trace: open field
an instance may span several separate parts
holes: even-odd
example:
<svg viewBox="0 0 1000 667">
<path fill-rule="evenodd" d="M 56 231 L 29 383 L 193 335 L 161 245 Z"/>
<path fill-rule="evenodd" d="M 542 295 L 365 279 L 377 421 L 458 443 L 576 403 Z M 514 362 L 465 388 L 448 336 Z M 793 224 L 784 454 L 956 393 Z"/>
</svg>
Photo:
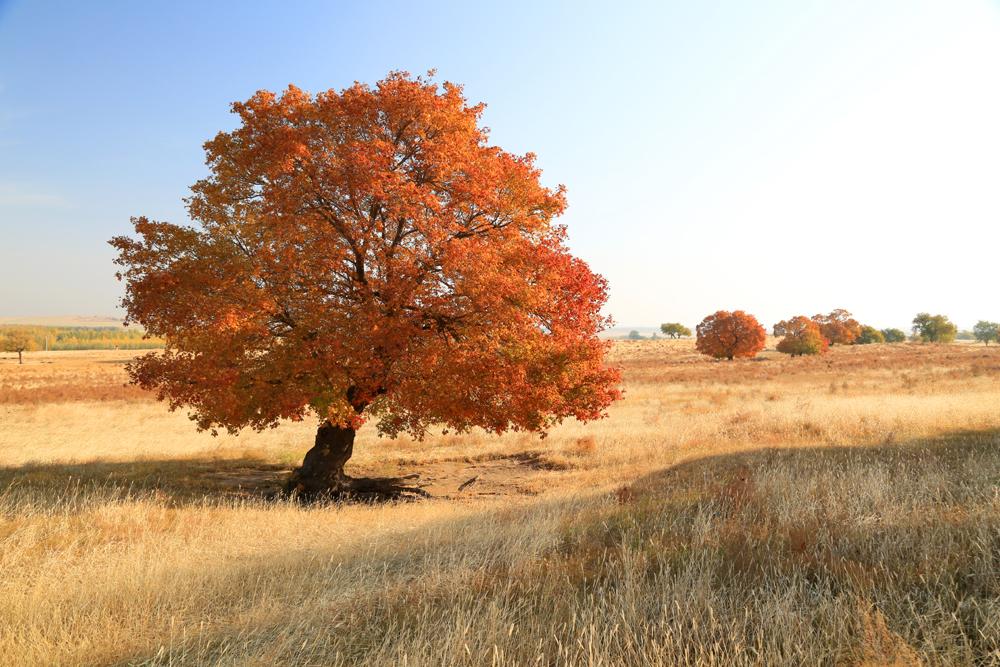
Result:
<svg viewBox="0 0 1000 667">
<path fill-rule="evenodd" d="M 22 367 L 8 354 L 0 361 L 0 664 L 619 665 L 804 665 L 1000 664 L 1000 349 L 969 345 L 877 345 L 833 348 L 826 357 L 790 359 L 769 349 L 757 361 L 715 362 L 695 354 L 691 341 L 616 343 L 612 357 L 625 369 L 626 395 L 606 420 L 588 425 L 566 423 L 543 440 L 526 434 L 435 436 L 424 442 L 381 440 L 362 430 L 348 472 L 369 475 L 420 474 L 432 500 L 401 504 L 303 507 L 269 498 L 311 443 L 315 424 L 290 424 L 266 433 L 213 438 L 137 389 L 122 387 L 127 352 L 30 353 Z"/>
</svg>

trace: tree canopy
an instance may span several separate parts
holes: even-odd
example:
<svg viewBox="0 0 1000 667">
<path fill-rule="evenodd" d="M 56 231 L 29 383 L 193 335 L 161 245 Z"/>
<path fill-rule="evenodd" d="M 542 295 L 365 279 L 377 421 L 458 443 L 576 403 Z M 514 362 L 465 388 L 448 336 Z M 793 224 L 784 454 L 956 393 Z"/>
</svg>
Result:
<svg viewBox="0 0 1000 667">
<path fill-rule="evenodd" d="M 682 324 L 678 323 L 663 323 L 660 327 L 662 333 L 668 337 L 674 339 L 682 337 L 689 337 L 692 333 L 690 329 Z"/>
<path fill-rule="evenodd" d="M 861 324 L 851 316 L 849 311 L 842 309 L 836 309 L 827 315 L 817 314 L 812 319 L 819 325 L 822 335 L 832 344 L 852 344 L 861 333 Z"/>
<path fill-rule="evenodd" d="M 913 333 L 923 342 L 937 342 L 946 343 L 954 341 L 957 333 L 957 327 L 945 315 L 931 315 L 927 313 L 920 313 L 913 319 Z"/>
<path fill-rule="evenodd" d="M 783 321 L 775 325 L 775 330 L 782 330 L 783 339 L 777 344 L 777 351 L 795 356 L 827 353 L 829 342 L 822 334 L 819 325 L 812 319 L 802 316 L 797 316 L 787 321 Z"/>
<path fill-rule="evenodd" d="M 907 341 L 905 332 L 897 328 L 887 328 L 881 330 L 881 331 L 886 343 L 898 343 Z"/>
<path fill-rule="evenodd" d="M 175 408 L 188 405 L 200 428 L 261 429 L 316 414 L 328 431 L 353 430 L 371 418 L 382 434 L 410 433 L 419 438 L 430 428 L 544 431 L 567 417 L 596 420 L 619 395 L 619 371 L 604 364 L 607 345 L 596 336 L 610 321 L 599 313 L 608 293 L 605 280 L 567 250 L 565 229 L 554 222 L 567 206 L 564 188 L 543 187 L 533 154 L 517 156 L 491 144 L 479 122 L 484 105 L 468 105 L 459 86 L 394 72 L 378 83 L 311 95 L 291 85 L 281 96 L 263 90 L 234 108 L 240 126 L 205 143 L 210 175 L 194 184 L 187 206 L 196 227 L 134 218 L 136 238 L 114 237 L 128 318 L 165 341 L 165 351 L 144 356 L 128 367 L 132 381 L 157 392 Z"/>
<path fill-rule="evenodd" d="M 988 346 L 990 342 L 997 342 L 1000 337 L 1000 323 L 981 320 L 973 327 L 973 334 L 976 340 L 984 343 Z"/>
<path fill-rule="evenodd" d="M 867 325 L 862 325 L 860 334 L 855 341 L 856 344 L 880 344 L 886 342 L 886 338 L 882 331 L 880 331 L 874 327 Z"/>
<path fill-rule="evenodd" d="M 18 329 L 16 328 L 7 330 L 0 335 L 0 348 L 4 351 L 17 353 L 19 363 L 23 363 L 23 353 L 27 351 L 37 350 L 39 346 L 35 340 L 26 329 Z"/>
<path fill-rule="evenodd" d="M 753 358 L 765 346 L 766 332 L 754 316 L 738 310 L 733 312 L 719 311 L 705 318 L 696 328 L 697 335 L 696 348 L 701 353 L 718 358 L 725 358 L 731 360 L 737 357 Z"/>
</svg>

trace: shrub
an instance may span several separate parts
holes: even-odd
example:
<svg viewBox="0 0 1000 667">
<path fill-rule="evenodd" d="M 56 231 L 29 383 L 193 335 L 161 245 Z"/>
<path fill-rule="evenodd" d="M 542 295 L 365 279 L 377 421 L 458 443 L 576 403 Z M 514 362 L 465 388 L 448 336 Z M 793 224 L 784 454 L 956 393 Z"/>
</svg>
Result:
<svg viewBox="0 0 1000 667">
<path fill-rule="evenodd" d="M 861 328 L 861 333 L 855 341 L 855 344 L 880 344 L 886 342 L 886 338 L 883 332 L 871 326 L 863 325 Z"/>
<path fill-rule="evenodd" d="M 905 342 L 906 338 L 906 334 L 902 330 L 895 328 L 888 328 L 881 330 L 881 334 L 882 334 L 886 343 L 896 343 Z"/>
</svg>

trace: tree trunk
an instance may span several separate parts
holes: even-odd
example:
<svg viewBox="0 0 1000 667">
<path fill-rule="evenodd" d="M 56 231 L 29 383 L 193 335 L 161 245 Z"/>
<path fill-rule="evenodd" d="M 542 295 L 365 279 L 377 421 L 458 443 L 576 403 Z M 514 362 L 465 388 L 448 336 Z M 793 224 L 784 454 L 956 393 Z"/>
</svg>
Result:
<svg viewBox="0 0 1000 667">
<path fill-rule="evenodd" d="M 23 364 L 22 351 L 18 349 L 19 364 Z"/>
<path fill-rule="evenodd" d="M 326 420 L 318 429 L 314 445 L 305 455 L 302 466 L 295 471 L 288 483 L 287 490 L 306 498 L 310 498 L 321 495 L 340 495 L 347 491 L 350 485 L 350 479 L 344 473 L 344 466 L 352 455 L 356 430 L 335 425 Z"/>
<path fill-rule="evenodd" d="M 302 465 L 292 473 L 285 486 L 286 493 L 303 501 L 346 499 L 373 501 L 423 498 L 431 496 L 419 486 L 408 485 L 404 482 L 420 477 L 416 474 L 395 478 L 359 478 L 347 476 L 344 472 L 344 466 L 352 455 L 356 430 L 349 428 L 341 427 L 326 421 L 318 428 L 313 447 L 306 453 Z"/>
</svg>

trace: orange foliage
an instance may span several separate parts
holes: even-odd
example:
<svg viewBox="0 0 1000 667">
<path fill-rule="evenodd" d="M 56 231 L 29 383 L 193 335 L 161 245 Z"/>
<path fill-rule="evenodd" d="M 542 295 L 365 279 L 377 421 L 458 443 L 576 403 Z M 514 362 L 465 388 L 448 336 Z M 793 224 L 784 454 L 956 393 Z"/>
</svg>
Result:
<svg viewBox="0 0 1000 667">
<path fill-rule="evenodd" d="M 827 315 L 817 314 L 812 318 L 819 327 L 822 335 L 832 344 L 852 344 L 861 334 L 861 326 L 859 322 L 852 318 L 851 313 L 843 309 L 836 309 Z"/>
<path fill-rule="evenodd" d="M 281 96 L 264 91 L 232 107 L 242 123 L 205 143 L 210 176 L 194 184 L 187 208 L 197 227 L 134 218 L 138 238 L 113 238 L 127 291 L 123 303 L 129 319 L 165 341 L 165 351 L 144 356 L 128 367 L 132 380 L 177 407 L 190 406 L 200 428 L 261 429 L 312 414 L 347 428 L 374 417 L 381 433 L 423 435 L 428 427 L 544 430 L 566 417 L 595 420 L 619 394 L 619 372 L 603 363 L 608 346 L 596 336 L 610 322 L 599 313 L 606 299 L 606 281 L 565 248 L 565 229 L 553 222 L 566 206 L 564 187 L 544 188 L 532 154 L 513 155 L 491 144 L 479 121 L 484 106 L 467 104 L 460 86 L 394 72 L 373 87 L 362 84 L 313 96 L 291 85 Z"/>
<path fill-rule="evenodd" d="M 719 311 L 704 319 L 696 328 L 697 338 L 696 347 L 701 353 L 718 358 L 726 358 L 731 360 L 737 357 L 753 358 L 765 346 L 766 332 L 755 317 L 742 311 Z"/>
<path fill-rule="evenodd" d="M 822 354 L 828 351 L 829 342 L 822 334 L 819 326 L 815 321 L 803 316 L 797 316 L 789 320 L 780 322 L 774 326 L 776 332 L 781 331 L 784 338 L 777 344 L 777 350 L 794 356 L 800 356 L 806 354 Z"/>
</svg>

